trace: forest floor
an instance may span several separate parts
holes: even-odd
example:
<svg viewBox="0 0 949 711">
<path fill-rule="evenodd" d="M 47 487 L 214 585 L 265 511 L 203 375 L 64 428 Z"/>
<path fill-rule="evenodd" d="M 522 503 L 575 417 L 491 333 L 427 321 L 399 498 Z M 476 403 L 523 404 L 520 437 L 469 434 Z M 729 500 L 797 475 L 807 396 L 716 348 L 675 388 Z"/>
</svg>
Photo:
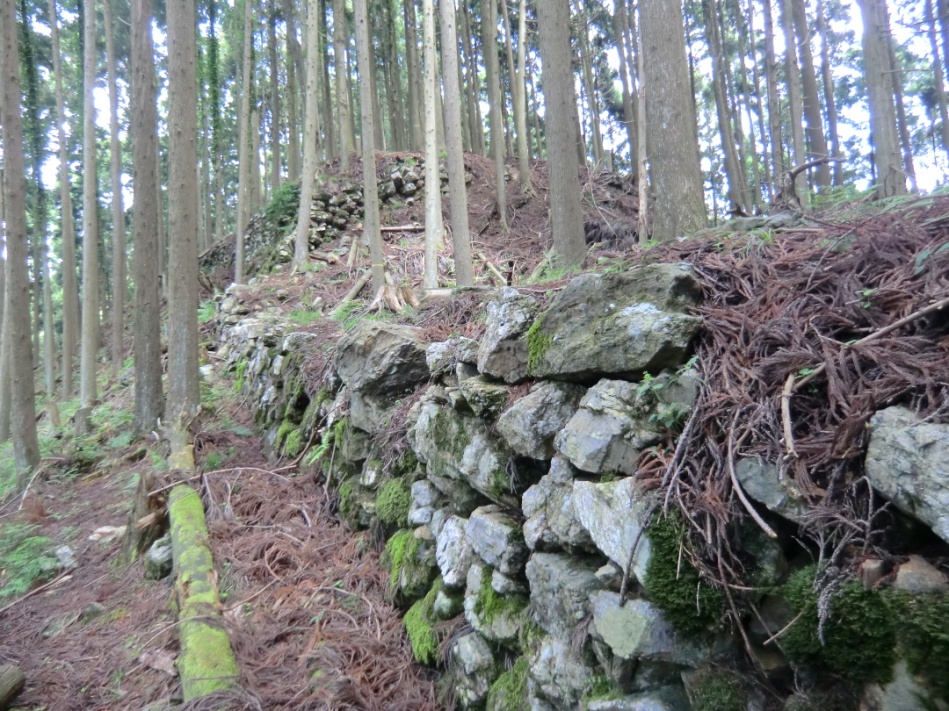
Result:
<svg viewBox="0 0 949 711">
<path fill-rule="evenodd" d="M 441 709 L 433 672 L 414 664 L 397 608 L 387 593 L 388 577 L 379 560 L 382 541 L 343 528 L 335 519 L 335 500 L 310 473 L 285 462 L 268 461 L 249 406 L 235 391 L 233 376 L 218 368 L 202 383 L 204 412 L 195 426 L 195 455 L 200 477 L 193 482 L 205 503 L 226 620 L 241 670 L 242 694 L 233 709 Z M 0 662 L 19 665 L 28 680 L 14 707 L 26 711 L 70 711 L 82 709 L 164 709 L 181 702 L 174 664 L 178 646 L 172 579 L 146 580 L 142 562 L 120 565 L 121 536 L 103 539 L 103 526 L 126 526 L 140 474 L 157 471 L 159 487 L 167 484 L 166 445 L 154 434 L 132 435 L 133 372 L 129 361 L 116 379 L 102 373 L 101 403 L 93 410 L 91 435 L 71 433 L 76 402 L 59 405 L 64 428 L 54 430 L 45 412 L 40 419 L 43 461 L 24 496 L 13 496 L 10 448 L 0 449 Z M 893 313 L 913 311 L 916 299 L 943 294 L 947 253 L 940 246 L 949 236 L 949 198 L 944 196 L 901 205 L 846 206 L 785 228 L 751 226 L 734 240 L 735 225 L 709 231 L 704 239 L 656 249 L 619 250 L 610 240 L 590 251 L 584 268 L 611 272 L 648 259 L 688 260 L 696 265 L 708 293 L 727 283 L 705 315 L 709 323 L 739 301 L 758 309 L 740 318 L 766 322 L 787 307 L 782 300 L 818 289 L 813 282 L 794 284 L 786 274 L 805 261 L 814 265 L 848 329 L 861 318 L 866 329 L 879 329 Z M 469 208 L 479 284 L 509 281 L 542 295 L 566 281 L 566 272 L 539 268 L 549 245 L 549 204 L 543 165 L 534 166 L 535 197 L 521 197 L 513 180 L 508 186 L 511 230 L 498 227 L 490 162 L 470 156 Z M 277 309 L 301 330 L 319 331 L 330 341 L 367 308 L 369 288 L 344 319 L 310 318 L 317 305 L 332 310 L 356 279 L 359 271 L 346 266 L 346 239 L 319 247 L 335 257 L 296 274 L 286 266 L 258 281 L 241 299 L 252 310 Z M 635 186 L 604 173 L 589 173 L 582 184 L 585 219 L 594 229 L 626 234 L 637 226 Z M 436 341 L 454 332 L 476 337 L 481 326 L 478 295 L 419 309 L 410 319 Z M 413 230 L 387 233 L 386 259 L 398 285 L 416 286 L 421 278 L 423 233 Z M 836 247 L 866 238 L 875 244 L 852 281 L 834 279 Z M 749 364 L 709 355 L 724 347 L 711 328 L 698 349 L 733 382 L 737 374 L 771 382 Z M 907 234 L 904 251 L 877 269 L 873 258 L 895 228 Z M 386 211 L 384 225 L 408 225 L 424 219 L 420 201 Z M 809 353 L 789 366 L 793 373 L 817 358 L 824 343 L 804 334 L 793 339 Z M 204 359 L 215 365 L 213 322 L 210 301 L 203 309 Z M 79 565 L 63 574 L 57 566 L 53 550 L 68 545 Z M 926 327 L 938 332 L 940 383 L 948 351 L 941 323 Z M 802 311 L 791 320 L 805 324 L 812 317 Z M 815 450 L 828 451 L 827 442 L 815 440 Z M 814 424 L 814 435 L 827 429 L 822 421 Z M 917 385 L 897 383 L 899 393 Z"/>
</svg>

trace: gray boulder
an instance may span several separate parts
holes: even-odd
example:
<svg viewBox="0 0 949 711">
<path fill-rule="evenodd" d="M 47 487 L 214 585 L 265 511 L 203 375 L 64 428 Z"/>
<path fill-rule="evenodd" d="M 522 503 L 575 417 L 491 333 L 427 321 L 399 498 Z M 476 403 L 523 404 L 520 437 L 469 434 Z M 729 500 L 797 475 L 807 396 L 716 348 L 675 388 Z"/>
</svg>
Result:
<svg viewBox="0 0 949 711">
<path fill-rule="evenodd" d="M 561 457 L 554 457 L 550 472 L 525 492 L 522 498 L 522 510 L 526 518 L 523 528 L 524 541 L 531 550 L 563 549 L 572 552 L 583 550 L 594 550 L 592 539 L 577 517 L 573 499 L 573 480 L 572 465 Z M 563 471 L 567 472 L 566 481 L 562 481 Z"/>
<path fill-rule="evenodd" d="M 792 480 L 776 465 L 765 461 L 759 457 L 748 457 L 737 462 L 734 473 L 748 497 L 760 503 L 773 512 L 792 521 L 798 521 L 809 509 L 802 493 Z"/>
<path fill-rule="evenodd" d="M 160 579 L 166 577 L 171 574 L 173 566 L 173 555 L 170 534 L 166 534 L 151 545 L 144 556 L 145 576 L 150 579 Z"/>
<path fill-rule="evenodd" d="M 459 389 L 465 401 L 475 415 L 481 418 L 491 420 L 495 419 L 507 403 L 510 390 L 506 386 L 488 381 L 482 377 L 478 376 L 460 380 Z"/>
<path fill-rule="evenodd" d="M 579 469 L 592 473 L 620 473 L 632 475 L 635 471 L 640 450 L 661 441 L 662 435 L 655 424 L 648 422 L 649 411 L 638 394 L 636 385 L 625 381 L 601 380 L 584 395 L 577 411 L 555 439 L 556 448 Z"/>
<path fill-rule="evenodd" d="M 451 661 L 447 668 L 452 676 L 452 686 L 460 708 L 465 709 L 479 708 L 485 700 L 490 686 L 502 670 L 486 641 L 475 632 L 459 638 L 451 647 L 449 652 Z"/>
<path fill-rule="evenodd" d="M 582 622 L 588 611 L 591 593 L 602 589 L 602 584 L 595 574 L 598 567 L 564 554 L 535 552 L 527 563 L 526 572 L 531 592 L 531 609 L 535 621 L 549 634 L 562 639 L 569 640 L 576 626 Z"/>
<path fill-rule="evenodd" d="M 866 474 L 872 486 L 892 501 L 897 508 L 930 526 L 940 538 L 949 542 L 949 429 L 949 425 L 920 422 L 913 412 L 903 407 L 891 407 L 876 413 L 870 421 L 871 434 L 866 460 Z"/>
<path fill-rule="evenodd" d="M 596 674 L 573 649 L 570 640 L 553 637 L 545 637 L 537 649 L 530 657 L 530 675 L 528 687 L 532 708 L 545 709 L 551 708 L 566 711 L 580 708 L 580 702 L 590 689 L 595 680 Z"/>
<path fill-rule="evenodd" d="M 371 434 L 377 434 L 387 427 L 390 413 L 393 402 L 391 398 L 369 395 L 360 391 L 352 390 L 350 400 L 350 423 L 353 427 Z"/>
<path fill-rule="evenodd" d="M 410 491 L 410 505 L 408 517 L 411 524 L 417 526 L 430 524 L 435 511 L 441 503 L 442 498 L 439 491 L 430 481 L 420 480 L 412 483 Z"/>
<path fill-rule="evenodd" d="M 463 587 L 466 583 L 469 569 L 476 559 L 475 554 L 465 533 L 467 524 L 466 520 L 457 516 L 449 516 L 436 532 L 436 541 L 435 558 L 445 584 L 450 587 Z"/>
<path fill-rule="evenodd" d="M 406 392 L 429 377 L 429 371 L 426 361 L 426 347 L 416 328 L 364 320 L 338 340 L 335 368 L 342 380 L 350 389 L 371 395 L 392 395 Z"/>
<path fill-rule="evenodd" d="M 668 686 L 657 690 L 610 700 L 597 700 L 589 702 L 586 707 L 587 711 L 682 711 L 690 708 L 688 699 L 682 687 L 674 686 Z"/>
<path fill-rule="evenodd" d="M 506 575 L 515 575 L 521 572 L 528 557 L 529 552 L 525 544 L 521 526 L 509 515 L 505 513 L 495 504 L 476 509 L 471 515 L 467 523 L 466 536 L 474 552 L 487 564 Z"/>
<path fill-rule="evenodd" d="M 691 342 L 701 324 L 701 319 L 683 313 L 698 302 L 701 294 L 699 285 L 685 265 L 658 264 L 636 267 L 623 274 L 584 274 L 572 280 L 551 303 L 531 329 L 528 346 L 530 353 L 529 373 L 531 377 L 544 377 L 582 382 L 604 377 L 632 377 L 645 371 L 655 372 L 680 365 L 685 359 Z"/>
<path fill-rule="evenodd" d="M 515 643 L 522 627 L 527 621 L 526 609 L 527 605 L 527 598 L 517 595 L 501 596 L 494 591 L 492 585 L 492 570 L 476 562 L 469 569 L 464 600 L 465 620 L 487 640 L 508 645 Z"/>
<path fill-rule="evenodd" d="M 927 711 L 933 708 L 941 708 L 936 704 L 926 703 L 931 695 L 918 679 L 911 674 L 905 660 L 899 660 L 894 668 L 892 680 L 885 685 L 869 684 L 865 688 L 860 708 L 866 711 Z"/>
<path fill-rule="evenodd" d="M 527 378 L 528 350 L 525 335 L 533 320 L 538 308 L 536 300 L 509 287 L 502 289 L 497 299 L 487 303 L 486 330 L 479 347 L 477 365 L 480 372 L 502 380 L 507 383 L 517 383 Z"/>
<path fill-rule="evenodd" d="M 576 412 L 580 401 L 586 390 L 580 386 L 562 383 L 547 382 L 535 385 L 525 397 L 519 399 L 498 418 L 497 431 L 512 450 L 521 455 L 540 460 L 550 460 L 554 455 L 554 437 L 567 423 Z"/>
<path fill-rule="evenodd" d="M 600 483 L 576 481 L 573 486 L 573 506 L 577 517 L 598 549 L 624 571 L 630 563 L 630 554 L 635 543 L 636 549 L 633 557 L 631 572 L 637 580 L 643 581 L 650 556 L 650 544 L 648 536 L 643 531 L 648 522 L 650 506 L 637 492 L 634 478 L 627 478 L 616 481 Z"/>
</svg>

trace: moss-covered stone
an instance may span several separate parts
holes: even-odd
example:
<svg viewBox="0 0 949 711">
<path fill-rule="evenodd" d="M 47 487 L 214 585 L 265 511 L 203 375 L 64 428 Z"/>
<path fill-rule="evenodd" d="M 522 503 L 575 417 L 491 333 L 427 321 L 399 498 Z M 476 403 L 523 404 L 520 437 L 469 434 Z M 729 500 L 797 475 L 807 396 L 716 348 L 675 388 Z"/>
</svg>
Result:
<svg viewBox="0 0 949 711">
<path fill-rule="evenodd" d="M 621 688 L 619 688 L 612 678 L 604 674 L 599 674 L 594 676 L 589 687 L 582 700 L 582 707 L 585 708 L 593 701 L 604 701 L 621 699 L 624 695 Z"/>
<path fill-rule="evenodd" d="M 867 590 L 857 581 L 847 583 L 831 598 L 829 612 L 822 631 L 822 640 L 819 631 L 819 596 L 814 587 L 816 566 L 809 566 L 791 576 L 783 591 L 798 619 L 781 639 L 782 648 L 790 661 L 833 673 L 846 680 L 856 683 L 870 682 L 885 683 L 890 680 L 896 659 L 896 630 L 892 613 L 880 591 L 876 589 Z"/>
<path fill-rule="evenodd" d="M 683 634 L 695 636 L 707 631 L 723 619 L 723 596 L 721 592 L 704 581 L 697 572 L 681 555 L 681 547 L 684 542 L 685 530 L 683 524 L 674 515 L 655 517 L 647 530 L 651 551 L 643 583 L 648 599 L 660 608 L 671 623 Z"/>
<path fill-rule="evenodd" d="M 489 688 L 486 707 L 488 711 L 519 711 L 527 707 L 527 702 L 529 663 L 527 656 L 522 656 L 517 659 L 512 668 L 501 674 Z"/>
<path fill-rule="evenodd" d="M 298 428 L 294 428 L 286 437 L 283 448 L 283 454 L 287 457 L 297 457 L 302 451 L 305 444 L 303 440 L 302 431 Z"/>
<path fill-rule="evenodd" d="M 492 588 L 492 576 L 484 573 L 474 607 L 474 613 L 489 625 L 502 617 L 506 616 L 514 620 L 521 618 L 529 603 L 528 599 L 521 595 L 500 595 Z"/>
<path fill-rule="evenodd" d="M 949 594 L 938 593 L 915 595 L 895 591 L 890 593 L 889 600 L 894 619 L 899 621 L 896 626 L 899 651 L 906 660 L 910 672 L 921 677 L 935 699 L 949 703 L 949 614 Z"/>
<path fill-rule="evenodd" d="M 376 497 L 376 515 L 383 524 L 391 526 L 404 526 L 408 524 L 408 515 L 411 499 L 409 487 L 402 478 L 388 480 L 379 490 Z"/>
<path fill-rule="evenodd" d="M 528 374 L 530 374 L 535 370 L 541 359 L 546 352 L 553 344 L 553 338 L 551 335 L 544 333 L 542 322 L 544 318 L 540 317 L 530 326 L 526 334 L 526 340 L 528 351 Z"/>
<path fill-rule="evenodd" d="M 424 541 L 413 530 L 403 529 L 394 534 L 387 542 L 382 562 L 390 573 L 389 586 L 394 591 L 399 590 L 404 596 L 410 599 L 422 597 L 429 588 L 436 573 L 436 569 L 433 550 L 422 550 Z"/>
<path fill-rule="evenodd" d="M 279 452 L 283 447 L 285 442 L 291 433 L 297 429 L 293 423 L 287 420 L 284 420 L 278 429 L 275 442 L 275 447 Z"/>
<path fill-rule="evenodd" d="M 444 587 L 440 577 L 425 596 L 410 607 L 404 618 L 404 622 L 415 660 L 424 664 L 434 664 L 437 660 L 437 653 L 441 638 L 434 626 L 437 621 L 434 611 L 435 599 Z"/>
<path fill-rule="evenodd" d="M 693 711 L 744 711 L 746 707 L 746 692 L 744 684 L 739 676 L 728 670 L 709 666 L 705 666 L 688 676 L 686 687 Z"/>
</svg>

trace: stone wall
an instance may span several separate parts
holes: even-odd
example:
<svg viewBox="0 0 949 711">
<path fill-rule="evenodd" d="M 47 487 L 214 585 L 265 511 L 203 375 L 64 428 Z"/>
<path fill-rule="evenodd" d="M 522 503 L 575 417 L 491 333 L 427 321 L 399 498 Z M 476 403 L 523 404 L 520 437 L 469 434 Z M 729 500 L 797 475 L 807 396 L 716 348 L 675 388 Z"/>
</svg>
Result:
<svg viewBox="0 0 949 711">
<path fill-rule="evenodd" d="M 231 290 L 222 304 L 221 354 L 236 376 L 236 385 L 255 405 L 266 440 L 275 453 L 295 457 L 310 440 L 320 443 L 306 461 L 315 461 L 339 493 L 339 514 L 351 527 L 376 527 L 384 533 L 393 594 L 404 606 L 407 632 L 419 662 L 443 665 L 445 685 L 460 708 L 621 711 L 842 708 L 895 709 L 938 708 L 949 684 L 938 666 L 909 653 L 915 642 L 902 639 L 895 618 L 924 630 L 914 644 L 949 652 L 949 638 L 931 631 L 947 629 L 934 610 L 949 611 L 946 576 L 918 556 L 889 569 L 867 555 L 859 580 L 845 587 L 819 633 L 813 566 L 786 556 L 797 544 L 791 539 L 771 541 L 752 525 L 738 533 L 753 590 L 733 591 L 743 612 L 743 635 L 726 626 L 726 597 L 693 570 L 682 545 L 686 523 L 676 515 L 666 517 L 633 478 L 641 451 L 662 443 L 687 417 L 702 384 L 688 356 L 702 322 L 688 313 L 701 293 L 686 264 L 640 266 L 622 274 L 578 276 L 542 308 L 529 293 L 502 288 L 486 304 L 486 330 L 479 342 L 461 337 L 428 344 L 413 327 L 366 319 L 338 340 L 333 371 L 318 387 L 307 387 L 299 369 L 315 336 L 290 332 L 277 315 L 241 315 L 240 291 Z M 899 508 L 918 516 L 944 538 L 948 505 L 944 476 L 949 427 L 913 423 L 911 411 L 883 412 L 876 418 L 867 475 Z M 743 459 L 738 476 L 749 495 L 789 523 L 804 510 L 769 463 Z M 404 424 L 406 448 L 393 445 Z"/>
</svg>

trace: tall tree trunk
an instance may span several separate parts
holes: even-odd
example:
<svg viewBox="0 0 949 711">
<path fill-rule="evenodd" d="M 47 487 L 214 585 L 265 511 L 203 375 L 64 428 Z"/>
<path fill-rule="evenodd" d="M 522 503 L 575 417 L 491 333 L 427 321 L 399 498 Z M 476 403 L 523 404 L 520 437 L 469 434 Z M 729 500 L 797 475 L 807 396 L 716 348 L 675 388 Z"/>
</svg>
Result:
<svg viewBox="0 0 949 711">
<path fill-rule="evenodd" d="M 497 0 L 482 0 L 482 34 L 490 119 L 491 147 L 494 156 L 497 200 L 497 208 L 501 227 L 505 232 L 509 229 L 507 221 L 506 204 L 504 128 L 501 113 L 501 106 L 497 36 Z"/>
<path fill-rule="evenodd" d="M 456 28 L 456 13 L 455 0 L 440 0 L 441 47 L 443 78 L 445 86 L 445 125 L 452 238 L 457 286 L 473 286 L 474 279 L 470 240 L 464 158 L 462 143 L 461 92 L 459 81 L 458 42 Z"/>
<path fill-rule="evenodd" d="M 297 98 L 299 93 L 298 84 L 294 62 L 290 61 L 286 66 L 288 81 L 287 93 L 288 127 L 288 180 L 295 181 L 300 179 L 300 151 L 299 132 L 297 127 L 299 122 Z"/>
<path fill-rule="evenodd" d="M 903 89 L 902 68 L 895 53 L 894 41 L 890 27 L 889 14 L 886 1 L 881 2 L 881 13 L 883 30 L 886 40 L 886 48 L 889 66 L 888 75 L 890 79 L 895 104 L 900 143 L 902 149 L 903 169 L 909 181 L 911 191 L 916 192 L 917 185 L 910 134 L 903 97 Z"/>
<path fill-rule="evenodd" d="M 6 442 L 10 439 L 11 409 L 11 381 L 10 372 L 11 362 L 9 356 L 10 348 L 9 325 L 5 317 L 8 312 L 6 308 L 6 260 L 0 256 L 0 442 Z M 0 166 L 0 252 L 5 253 L 6 235 L 4 227 L 6 223 L 5 210 L 3 170 Z M 2 117 L 0 117 L 0 145 L 2 145 Z M 2 111 L 2 97 L 0 97 L 0 111 Z M 2 55 L 0 55 L 0 67 L 2 67 Z"/>
<path fill-rule="evenodd" d="M 197 176 L 192 162 L 197 152 L 196 39 L 194 0 L 168 0 L 169 112 L 169 219 L 170 223 L 169 270 L 171 275 L 168 304 L 168 397 L 166 417 L 176 432 L 184 432 L 200 411 L 200 405 L 197 309 L 198 305 L 198 284 L 197 241 L 198 225 Z"/>
<path fill-rule="evenodd" d="M 405 114 L 400 75 L 401 55 L 399 51 L 397 13 L 393 13 L 391 2 L 399 0 L 385 0 L 382 6 L 386 23 L 383 38 L 383 51 L 385 58 L 384 70 L 387 82 L 386 92 L 394 150 L 406 150 L 409 142 L 406 136 Z"/>
<path fill-rule="evenodd" d="M 705 27 L 712 63 L 712 82 L 726 173 L 728 180 L 728 196 L 734 206 L 746 213 L 749 208 L 750 202 L 742 163 L 737 149 L 731 117 L 733 113 L 730 109 L 726 85 L 726 76 L 724 54 L 719 25 L 719 15 L 716 0 L 705 0 Z M 739 115 L 735 120 L 741 120 Z"/>
<path fill-rule="evenodd" d="M 517 74 L 512 80 L 514 87 L 514 107 L 517 141 L 517 153 L 519 164 L 519 180 L 522 193 L 526 195 L 534 195 L 530 170 L 530 152 L 527 127 L 526 82 L 526 49 L 528 33 L 526 11 L 526 0 L 520 0 L 518 16 L 519 20 L 518 29 Z"/>
<path fill-rule="evenodd" d="M 932 56 L 934 80 L 934 86 L 941 125 L 941 138 L 943 147 L 949 158 L 949 112 L 947 112 L 947 104 L 943 73 L 934 14 L 933 9 L 933 0 L 925 0 L 925 20 L 928 25 L 928 34 Z"/>
<path fill-rule="evenodd" d="M 262 129 L 259 110 L 256 102 L 253 97 L 250 121 L 251 128 L 250 137 L 251 135 L 250 187 L 251 197 L 248 203 L 248 220 L 261 209 L 262 201 L 262 174 L 261 139 Z M 252 89 L 256 89 L 256 84 Z"/>
<path fill-rule="evenodd" d="M 208 17 L 209 21 L 208 40 L 208 70 L 207 74 L 208 92 L 208 103 L 210 114 L 211 131 L 210 148 L 214 175 L 213 179 L 214 229 L 214 242 L 223 239 L 225 208 L 223 190 L 223 159 L 222 150 L 220 57 L 216 26 L 217 12 L 217 0 L 208 0 Z"/>
<path fill-rule="evenodd" d="M 239 169 L 238 201 L 237 212 L 235 265 L 234 283 L 244 284 L 244 253 L 248 206 L 252 198 L 250 185 L 252 173 L 250 167 L 251 160 L 257 158 L 250 155 L 251 140 L 250 135 L 251 126 L 252 48 L 253 38 L 252 34 L 253 0 L 244 0 L 244 34 L 243 61 L 241 78 L 242 82 L 238 133 L 239 145 L 238 153 Z"/>
<path fill-rule="evenodd" d="M 436 95 L 438 81 L 435 45 L 435 26 L 433 0 L 423 0 L 423 34 L 425 129 L 425 227 L 423 281 L 423 288 L 433 289 L 438 287 L 437 244 L 443 241 L 442 234 L 443 230 L 439 168 L 439 159 L 436 120 Z"/>
<path fill-rule="evenodd" d="M 161 350 L 159 274 L 154 268 L 160 250 L 157 145 L 157 123 L 154 57 L 152 42 L 152 3 L 148 0 L 131 0 L 131 131 L 133 139 L 133 179 L 135 198 L 133 225 L 135 248 L 133 253 L 135 318 L 134 323 L 135 426 L 138 431 L 148 431 L 154 428 L 163 411 Z"/>
<path fill-rule="evenodd" d="M 766 70 L 766 80 L 768 100 L 769 134 L 772 155 L 773 175 L 775 181 L 780 181 L 785 169 L 781 123 L 780 102 L 777 85 L 777 60 L 774 42 L 774 27 L 770 0 L 761 0 L 764 14 Z"/>
<path fill-rule="evenodd" d="M 408 103 L 409 125 L 411 137 L 410 149 L 416 151 L 421 150 L 424 144 L 424 134 L 421 117 L 421 110 L 422 98 L 419 91 L 418 77 L 422 74 L 419 66 L 417 24 L 414 0 L 403 0 L 403 18 L 405 30 L 406 56 L 408 84 Z"/>
<path fill-rule="evenodd" d="M 460 15 L 462 20 L 462 35 L 465 48 L 466 66 L 466 91 L 469 110 L 469 121 L 471 125 L 472 141 L 472 150 L 481 155 L 487 155 L 483 119 L 481 113 L 480 86 L 477 57 L 473 45 L 473 32 L 467 7 Z"/>
<path fill-rule="evenodd" d="M 118 101 L 118 89 L 116 79 L 116 61 L 112 12 L 112 0 L 103 0 L 106 41 L 110 106 L 110 144 L 113 219 L 113 295 L 112 322 L 113 334 L 112 369 L 113 377 L 117 377 L 124 360 L 124 313 L 127 284 L 126 273 L 125 216 L 123 204 L 121 177 L 121 146 L 119 138 Z"/>
<path fill-rule="evenodd" d="M 21 117 L 18 44 L 15 0 L 0 0 L 0 118 L 4 139 L 4 169 L 3 174 L 4 208 L 6 228 L 5 323 L 4 339 L 7 343 L 11 393 L 10 416 L 18 488 L 25 486 L 27 472 L 40 461 L 36 424 L 29 307 L 29 280 L 27 270 L 28 242 L 25 203 L 25 168 Z"/>
<path fill-rule="evenodd" d="M 580 30 L 578 35 L 580 52 L 581 79 L 587 101 L 590 117 L 591 139 L 591 146 L 594 162 L 600 164 L 603 158 L 602 135 L 599 104 L 596 83 L 593 75 L 591 50 L 589 40 L 588 17 L 581 2 L 577 11 L 580 25 Z"/>
<path fill-rule="evenodd" d="M 839 135 L 838 131 L 836 101 L 831 66 L 830 53 L 822 0 L 817 0 L 817 17 L 818 29 L 821 39 L 821 71 L 825 102 L 827 123 L 832 155 L 839 158 L 841 155 Z M 839 187 L 843 185 L 843 164 L 841 160 L 835 160 L 833 164 L 833 185 Z"/>
<path fill-rule="evenodd" d="M 301 270 L 306 266 L 309 258 L 309 236 L 314 180 L 318 159 L 317 141 L 320 128 L 319 115 L 319 97 L 318 82 L 319 62 L 317 46 L 320 24 L 320 19 L 316 0 L 309 0 L 309 5 L 306 28 L 307 60 L 304 142 L 304 164 L 300 192 L 300 198 L 295 235 L 294 258 L 295 268 Z"/>
<path fill-rule="evenodd" d="M 345 11 L 345 0 L 333 0 L 333 32 L 336 87 L 336 97 L 340 143 L 341 169 L 348 172 L 350 157 L 354 150 L 354 138 L 352 130 L 352 111 L 350 103 L 349 78 L 349 70 L 347 54 L 347 48 L 349 33 L 347 27 Z"/>
<path fill-rule="evenodd" d="M 770 201 L 773 195 L 773 186 L 771 172 L 772 163 L 770 157 L 769 133 L 765 124 L 765 106 L 763 98 L 764 94 L 762 90 L 758 48 L 759 44 L 754 25 L 755 10 L 754 5 L 754 0 L 748 0 L 746 14 L 742 26 L 745 30 L 745 38 L 751 51 L 752 67 L 752 84 L 758 128 L 758 134 L 761 139 L 761 163 L 762 177 L 758 191 L 763 201 L 765 194 Z"/>
<path fill-rule="evenodd" d="M 788 99 L 792 137 L 793 162 L 795 166 L 804 164 L 806 160 L 805 143 L 803 129 L 803 111 L 799 70 L 795 48 L 795 41 L 792 16 L 790 4 L 793 0 L 779 0 L 781 11 L 781 21 L 785 43 L 785 73 L 788 92 Z M 804 172 L 798 172 L 794 184 L 795 193 L 802 206 L 807 206 L 809 200 L 807 180 Z"/>
<path fill-rule="evenodd" d="M 516 133 L 517 121 L 516 117 L 517 113 L 516 98 L 517 72 L 514 57 L 513 41 L 509 9 L 507 0 L 500 0 L 502 11 L 501 17 L 505 35 L 505 40 L 504 44 L 511 101 L 511 112 L 514 116 L 514 124 Z M 512 131 L 506 131 L 506 140 L 508 144 L 508 157 L 513 158 L 515 154 L 511 135 Z M 509 124 L 506 106 L 506 101 L 502 100 L 502 106 L 505 112 L 505 125 Z M 504 93 L 502 88 L 502 99 Z"/>
<path fill-rule="evenodd" d="M 693 115 L 685 45 L 683 20 L 679 4 L 655 0 L 642 0 L 640 7 L 640 35 L 642 43 L 643 67 L 642 80 L 645 88 L 646 120 L 649 126 L 648 147 L 652 192 L 654 196 L 652 238 L 658 241 L 669 241 L 705 226 L 706 216 L 694 121 L 683 121 L 682 117 Z"/>
<path fill-rule="evenodd" d="M 582 264 L 586 251 L 580 206 L 579 161 L 576 150 L 578 120 L 572 66 L 572 53 L 570 43 L 570 11 L 568 0 L 545 0 L 537 4 L 538 31 L 544 75 L 545 116 L 547 125 L 548 165 L 550 185 L 550 209 L 553 246 L 561 266 L 569 267 Z"/>
<path fill-rule="evenodd" d="M 821 116 L 819 95 L 814 61 L 810 43 L 810 34 L 804 0 L 787 0 L 791 5 L 793 20 L 797 37 L 797 45 L 801 68 L 803 109 L 806 122 L 805 137 L 810 159 L 814 160 L 826 157 L 828 153 Z M 820 191 L 831 186 L 830 168 L 828 163 L 822 163 L 814 169 L 814 182 Z"/>
<path fill-rule="evenodd" d="M 324 145 L 325 149 L 325 159 L 334 160 L 338 154 L 335 124 L 333 117 L 333 103 L 329 65 L 329 40 L 325 33 L 321 32 L 319 36 L 320 55 L 322 110 L 321 123 L 325 133 Z M 321 26 L 327 26 L 326 18 L 327 14 L 326 0 L 319 0 L 320 8 L 319 14 Z"/>
<path fill-rule="evenodd" d="M 79 322 L 77 274 L 74 219 L 68 168 L 68 152 L 64 128 L 66 123 L 56 4 L 56 0 L 50 0 L 50 19 L 57 114 L 57 132 L 59 149 L 60 215 L 62 243 L 63 317 L 62 360 L 62 391 L 64 400 L 71 398 L 74 390 L 73 377 Z"/>
<path fill-rule="evenodd" d="M 356 23 L 357 55 L 359 75 L 361 119 L 364 204 L 364 239 L 369 243 L 373 286 L 377 292 L 385 287 L 385 268 L 379 218 L 378 191 L 376 177 L 373 104 L 373 95 L 372 83 L 368 80 L 374 73 L 374 65 L 370 52 L 370 43 L 371 33 L 368 14 L 367 0 L 354 0 Z"/>
<path fill-rule="evenodd" d="M 279 68 L 277 52 L 277 37 L 276 33 L 277 15 L 277 0 L 271 0 L 268 17 L 268 59 L 270 74 L 270 137 L 271 141 L 270 154 L 270 188 L 273 193 L 280 187 L 281 179 L 281 110 L 279 80 Z"/>
<path fill-rule="evenodd" d="M 99 277 L 96 167 L 97 163 L 96 152 L 94 86 L 96 78 L 96 51 L 95 0 L 86 0 L 84 22 L 84 120 L 83 177 L 83 255 L 82 322 L 80 380 L 80 403 L 82 407 L 90 407 L 94 405 L 97 395 L 97 366 L 96 359 L 99 342 Z"/>
<path fill-rule="evenodd" d="M 635 180 L 638 173 L 638 161 L 636 155 L 636 123 L 632 97 L 632 73 L 631 68 L 632 48 L 628 48 L 626 35 L 629 22 L 627 15 L 626 0 L 617 0 L 613 18 L 614 32 L 616 40 L 622 89 L 623 109 L 623 122 L 627 137 L 629 149 L 631 172 Z"/>
<path fill-rule="evenodd" d="M 752 113 L 752 93 L 749 84 L 745 62 L 748 41 L 747 36 L 749 28 L 745 22 L 740 3 L 736 0 L 734 4 L 735 19 L 739 27 L 738 35 L 739 77 L 749 129 L 749 138 L 753 181 L 752 188 L 752 205 L 756 211 L 760 210 L 762 202 L 762 182 L 755 130 L 755 122 Z M 764 140 L 763 129 L 762 131 L 762 140 Z M 752 57 L 753 64 L 756 58 Z"/>
<path fill-rule="evenodd" d="M 902 166 L 891 80 L 889 76 L 890 67 L 887 45 L 889 41 L 886 19 L 885 0 L 859 0 L 864 29 L 862 38 L 863 60 L 868 92 L 872 141 L 877 177 L 877 195 L 882 198 L 906 193 L 906 181 Z"/>
</svg>

